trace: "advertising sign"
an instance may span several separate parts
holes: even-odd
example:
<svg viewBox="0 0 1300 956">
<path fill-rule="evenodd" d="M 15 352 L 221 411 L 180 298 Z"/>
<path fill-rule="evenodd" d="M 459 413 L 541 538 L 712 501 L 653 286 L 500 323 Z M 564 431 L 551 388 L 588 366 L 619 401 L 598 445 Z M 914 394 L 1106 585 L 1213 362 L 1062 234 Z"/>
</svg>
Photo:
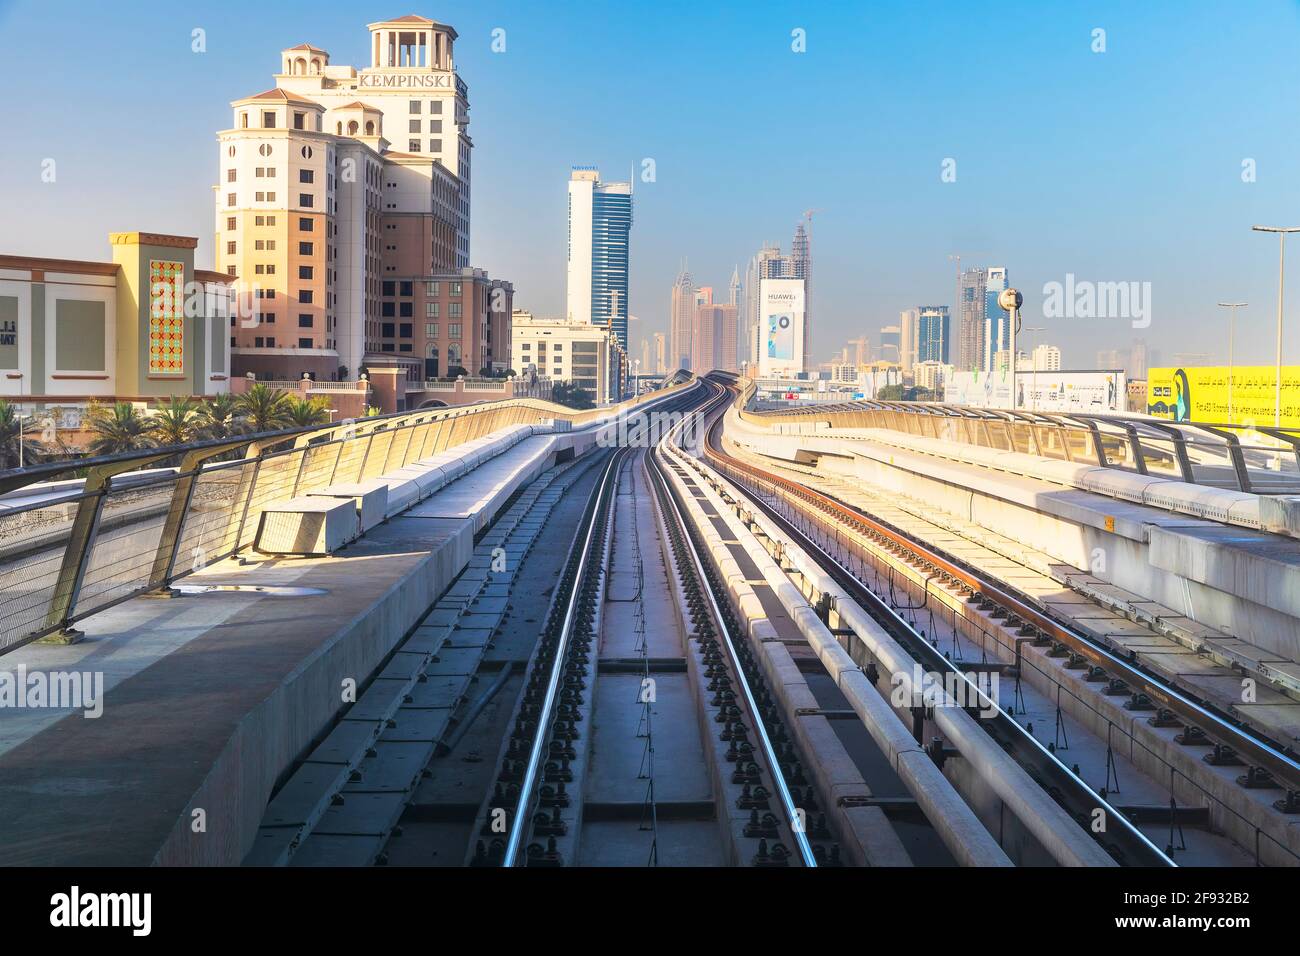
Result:
<svg viewBox="0 0 1300 956">
<path fill-rule="evenodd" d="M 944 402 L 974 407 L 1057 413 L 1109 413 L 1126 411 L 1127 385 L 1125 373 L 1121 371 L 1021 371 L 1016 374 L 1013 396 L 1011 373 L 1003 370 L 995 372 L 973 371 L 955 371 L 944 381 Z"/>
<path fill-rule="evenodd" d="M 760 288 L 761 306 L 760 322 L 763 338 L 760 351 L 760 377 L 789 377 L 803 370 L 803 333 L 805 302 L 805 285 L 803 279 L 762 279 Z"/>
<path fill-rule="evenodd" d="M 1156 368 L 1148 369 L 1146 413 L 1175 421 L 1195 421 L 1207 423 L 1272 426 L 1275 421 L 1277 370 L 1275 366 L 1237 366 L 1230 369 L 1226 366 Z M 1281 384 L 1281 426 L 1291 428 L 1300 427 L 1300 366 L 1283 366 Z"/>
</svg>

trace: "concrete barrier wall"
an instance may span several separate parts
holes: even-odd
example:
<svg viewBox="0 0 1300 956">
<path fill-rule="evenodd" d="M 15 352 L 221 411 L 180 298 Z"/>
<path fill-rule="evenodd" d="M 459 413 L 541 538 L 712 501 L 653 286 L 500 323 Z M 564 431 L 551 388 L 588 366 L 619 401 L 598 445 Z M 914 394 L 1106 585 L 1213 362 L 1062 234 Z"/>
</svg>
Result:
<svg viewBox="0 0 1300 956">
<path fill-rule="evenodd" d="M 1291 539 L 1227 527 L 1223 524 L 1032 479 L 865 441 L 826 437 L 774 435 L 744 423 L 734 433 L 729 419 L 726 435 L 746 451 L 793 461 L 822 454 L 818 468 L 951 514 L 1015 541 L 1021 541 L 1077 569 L 1194 620 L 1290 660 L 1300 660 L 1300 570 Z M 1240 500 L 1240 492 L 1225 492 L 1223 502 Z M 1167 492 L 1180 483 L 1149 479 L 1160 482 Z M 1215 489 L 1201 489 L 1196 494 L 1214 497 Z"/>
</svg>

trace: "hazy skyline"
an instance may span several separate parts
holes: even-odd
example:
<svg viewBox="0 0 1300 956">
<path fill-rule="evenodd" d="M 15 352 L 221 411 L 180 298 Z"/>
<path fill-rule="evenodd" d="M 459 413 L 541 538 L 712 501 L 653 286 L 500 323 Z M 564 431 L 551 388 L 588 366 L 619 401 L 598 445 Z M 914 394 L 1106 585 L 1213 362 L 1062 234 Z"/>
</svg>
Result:
<svg viewBox="0 0 1300 956">
<path fill-rule="evenodd" d="M 574 5 L 436 3 L 406 7 L 224 4 L 160 18 L 142 4 L 0 3 L 0 53 L 11 70 L 10 125 L 0 157 L 1 252 L 102 260 L 110 230 L 142 229 L 198 236 L 198 262 L 211 265 L 217 130 L 231 125 L 230 101 L 271 87 L 281 48 L 306 41 L 329 50 L 333 63 L 365 64 L 368 22 L 415 11 L 457 29 L 457 68 L 469 86 L 474 159 L 471 262 L 516 283 L 516 306 L 547 315 L 564 311 L 566 184 L 572 165 L 597 165 L 606 181 L 636 177 L 631 269 L 631 351 L 667 325 L 671 284 L 683 257 L 700 284 L 718 287 L 767 240 L 787 246 L 803 210 L 814 209 L 813 339 L 818 361 L 860 333 L 873 338 L 906 307 L 953 303 L 955 251 L 969 264 L 1005 265 L 1026 299 L 1025 324 L 1048 326 L 1036 339 L 1061 346 L 1067 366 L 1091 366 L 1098 349 L 1127 347 L 1139 335 L 1170 361 L 1176 351 L 1226 356 L 1226 319 L 1216 300 L 1246 300 L 1238 325 L 1237 362 L 1271 364 L 1277 288 L 1277 239 L 1251 234 L 1251 224 L 1300 225 L 1300 142 L 1292 116 L 1300 57 L 1300 15 L 1295 4 L 941 4 L 923 17 L 912 4 L 824 4 L 806 12 L 778 4 L 729 4 L 711 11 L 680 3 L 610 8 L 598 16 Z M 1127 321 L 1042 317 L 1043 286 L 1077 280 L 1151 283 L 1151 325 L 1135 332 Z M 1289 305 L 1286 360 L 1300 363 L 1300 328 Z M 1291 303 L 1300 293 L 1300 246 L 1293 246 Z M 191 52 L 191 30 L 205 29 L 207 53 Z M 49 22 L 77 40 L 40 40 Z M 55 183 L 40 181 L 45 159 L 58 163 Z M 806 30 L 806 52 L 791 51 L 795 29 Z M 493 29 L 504 29 L 505 52 L 492 52 Z M 956 182 L 941 179 L 946 159 L 956 160 Z M 1093 52 L 1096 28 L 1105 29 L 1105 53 Z M 1242 182 L 1244 160 L 1253 160 L 1256 182 Z M 639 177 L 646 158 L 654 161 L 654 182 Z"/>
</svg>

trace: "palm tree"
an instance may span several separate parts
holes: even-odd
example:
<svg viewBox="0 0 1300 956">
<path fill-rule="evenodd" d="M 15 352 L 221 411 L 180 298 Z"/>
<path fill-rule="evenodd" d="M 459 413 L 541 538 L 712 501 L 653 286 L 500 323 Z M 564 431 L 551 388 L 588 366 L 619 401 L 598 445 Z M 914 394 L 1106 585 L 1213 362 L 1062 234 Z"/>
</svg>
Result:
<svg viewBox="0 0 1300 956">
<path fill-rule="evenodd" d="M 166 446 L 187 444 L 197 437 L 200 424 L 199 402 L 191 398 L 172 396 L 166 404 L 159 404 L 149 420 L 150 431 L 159 445 Z"/>
<path fill-rule="evenodd" d="M 40 444 L 25 438 L 26 431 L 22 418 L 17 407 L 4 400 L 0 400 L 0 469 L 18 468 L 20 459 L 20 441 L 22 446 L 21 458 L 24 466 L 36 463 L 46 453 L 46 449 Z"/>
<path fill-rule="evenodd" d="M 238 408 L 250 431 L 255 433 L 279 430 L 285 427 L 289 421 L 288 408 L 290 397 L 284 390 L 270 388 L 262 384 L 255 384 L 238 399 Z"/>
<path fill-rule="evenodd" d="M 239 418 L 239 404 L 236 398 L 228 393 L 222 393 L 207 401 L 198 410 L 198 430 L 202 437 L 208 439 L 219 439 L 238 434 L 241 429 Z"/>
<path fill-rule="evenodd" d="M 287 405 L 287 411 L 289 423 L 299 427 L 326 424 L 330 421 L 330 411 L 328 401 L 319 397 L 310 399 L 304 398 L 290 399 Z"/>
<path fill-rule="evenodd" d="M 110 408 L 95 406 L 88 410 L 87 423 L 93 437 L 88 445 L 94 455 L 110 455 L 150 448 L 154 445 L 149 421 L 129 402 L 117 402 Z"/>
</svg>

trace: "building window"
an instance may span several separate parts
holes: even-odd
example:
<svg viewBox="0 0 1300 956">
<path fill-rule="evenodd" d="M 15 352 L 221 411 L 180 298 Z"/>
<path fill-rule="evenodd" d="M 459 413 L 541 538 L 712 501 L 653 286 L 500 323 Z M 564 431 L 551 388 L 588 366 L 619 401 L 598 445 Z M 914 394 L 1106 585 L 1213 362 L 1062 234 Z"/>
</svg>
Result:
<svg viewBox="0 0 1300 956">
<path fill-rule="evenodd" d="M 309 256 L 313 255 L 313 243 L 311 242 L 304 241 L 299 243 L 299 254 L 303 256 Z"/>
<path fill-rule="evenodd" d="M 439 326 L 435 323 L 426 323 L 425 328 L 425 334 L 427 338 L 437 338 L 439 335 Z"/>
<path fill-rule="evenodd" d="M 417 119 L 413 119 L 409 121 L 409 127 L 408 132 L 417 134 L 421 132 L 421 121 Z"/>
<path fill-rule="evenodd" d="M 314 182 L 314 171 L 309 169 L 300 169 L 300 183 L 305 183 L 309 184 Z"/>
<path fill-rule="evenodd" d="M 272 111 L 263 111 L 263 128 L 276 128 L 276 114 Z"/>
<path fill-rule="evenodd" d="M 299 230 L 303 232 L 312 232 L 314 228 L 313 220 L 309 217 L 299 217 Z"/>
<path fill-rule="evenodd" d="M 409 113 L 412 115 L 417 115 L 421 113 L 422 107 L 422 102 L 417 100 L 411 100 L 409 103 Z"/>
<path fill-rule="evenodd" d="M 429 127 L 428 132 L 441 134 L 443 132 L 441 120 L 431 120 L 429 123 Z"/>
<path fill-rule="evenodd" d="M 298 301 L 303 304 L 311 304 L 313 301 L 313 294 L 312 290 L 300 290 L 299 292 Z"/>
<path fill-rule="evenodd" d="M 395 317 L 395 303 L 386 301 L 381 304 L 381 315 L 384 317 Z"/>
<path fill-rule="evenodd" d="M 268 336 L 266 339 L 266 347 L 274 348 L 276 344 L 276 340 L 274 336 Z"/>
<path fill-rule="evenodd" d="M 227 198 L 227 203 L 228 207 L 234 207 L 236 204 L 236 193 L 228 193 Z"/>
<path fill-rule="evenodd" d="M 294 112 L 294 129 L 301 130 L 305 129 L 305 115 L 301 112 Z"/>
<path fill-rule="evenodd" d="M 399 323 L 399 337 L 404 338 L 411 338 L 413 335 L 413 325 L 410 323 Z"/>
<path fill-rule="evenodd" d="M 405 318 L 413 317 L 413 303 L 408 301 L 399 303 L 399 316 Z"/>
<path fill-rule="evenodd" d="M 426 303 L 426 317 L 435 318 L 439 317 L 440 313 L 440 303 L 431 301 Z"/>
<path fill-rule="evenodd" d="M 439 153 L 442 151 L 442 143 L 441 139 L 429 139 L 429 148 L 430 152 Z"/>
<path fill-rule="evenodd" d="M 237 227 L 237 219 L 234 217 L 228 217 L 227 222 L 227 230 L 234 231 Z"/>
<path fill-rule="evenodd" d="M 454 318 L 458 318 L 462 317 L 462 303 L 454 302 L 449 304 L 448 316 Z"/>
<path fill-rule="evenodd" d="M 265 157 L 272 155 L 272 146 L 269 144 L 263 144 L 259 146 L 259 154 Z"/>
<path fill-rule="evenodd" d="M 399 293 L 401 296 L 406 297 L 413 295 L 413 283 L 410 281 L 400 281 Z"/>
<path fill-rule="evenodd" d="M 310 314 L 299 314 L 298 319 L 298 326 L 301 328 L 313 328 L 313 316 Z"/>
<path fill-rule="evenodd" d="M 453 339 L 457 339 L 461 338 L 462 332 L 462 327 L 460 323 L 448 323 L 448 336 Z"/>
<path fill-rule="evenodd" d="M 273 227 L 276 225 L 276 216 L 272 215 L 266 217 L 266 225 Z"/>
<path fill-rule="evenodd" d="M 392 338 L 395 334 L 395 323 L 381 323 L 381 337 L 386 338 Z"/>
<path fill-rule="evenodd" d="M 236 169 L 232 168 L 227 170 L 227 180 L 230 184 L 236 182 L 236 177 L 237 173 Z"/>
<path fill-rule="evenodd" d="M 439 294 L 439 282 L 435 281 L 426 281 L 426 294 L 430 296 L 435 296 Z"/>
<path fill-rule="evenodd" d="M 312 208 L 314 205 L 314 198 L 312 194 L 308 193 L 301 193 L 299 199 L 300 206 L 307 208 Z"/>
<path fill-rule="evenodd" d="M 449 295 L 452 297 L 460 297 L 462 294 L 462 283 L 459 281 L 454 281 L 449 284 Z"/>
<path fill-rule="evenodd" d="M 313 266 L 299 266 L 298 274 L 300 279 L 307 280 L 311 280 L 313 277 Z"/>
<path fill-rule="evenodd" d="M 413 153 L 421 153 L 421 144 L 419 140 L 412 139 L 408 141 L 408 152 Z"/>
<path fill-rule="evenodd" d="M 442 100 L 435 100 L 430 102 L 430 114 L 439 115 L 442 113 Z"/>
<path fill-rule="evenodd" d="M 298 341 L 298 347 L 301 348 L 308 349 L 313 348 L 313 339 L 306 337 L 300 337 Z"/>
<path fill-rule="evenodd" d="M 396 284 L 394 281 L 386 280 L 382 282 L 382 295 L 387 296 L 391 296 L 395 295 Z"/>
<path fill-rule="evenodd" d="M 236 254 L 236 241 L 227 241 L 227 254 L 232 255 Z"/>
</svg>

